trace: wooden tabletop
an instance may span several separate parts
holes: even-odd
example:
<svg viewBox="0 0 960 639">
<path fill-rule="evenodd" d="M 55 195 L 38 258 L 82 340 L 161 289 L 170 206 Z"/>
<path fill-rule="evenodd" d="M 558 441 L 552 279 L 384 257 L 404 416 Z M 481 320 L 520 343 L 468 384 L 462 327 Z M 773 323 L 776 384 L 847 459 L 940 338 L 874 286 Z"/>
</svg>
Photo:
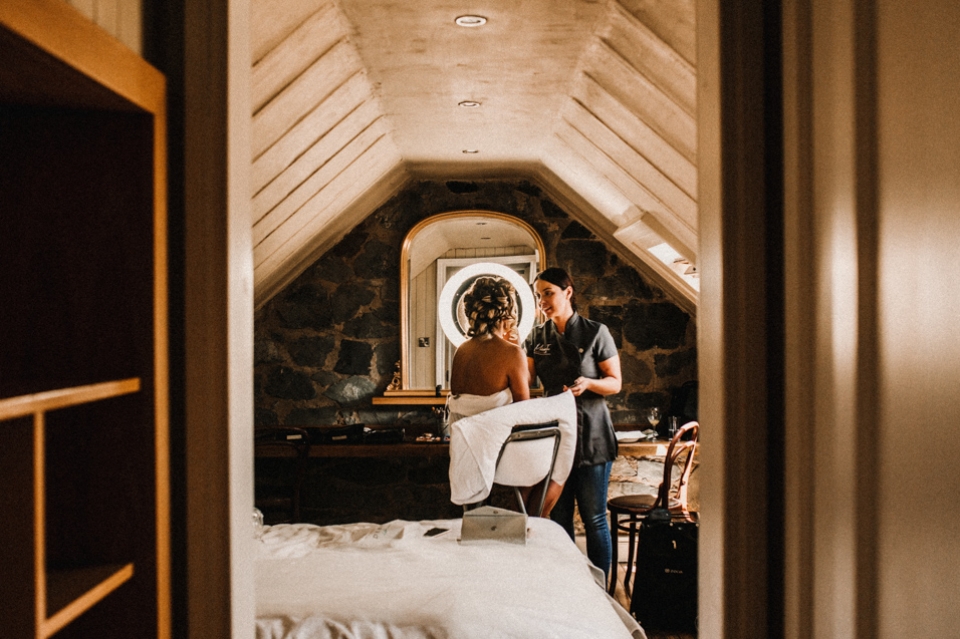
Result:
<svg viewBox="0 0 960 639">
<path fill-rule="evenodd" d="M 449 444 L 445 442 L 405 442 L 400 443 L 366 444 L 315 444 L 310 447 L 310 457 L 319 458 L 380 457 L 407 457 L 449 455 Z M 668 442 L 664 441 L 624 443 L 619 444 L 619 455 L 631 457 L 660 456 L 665 455 Z M 263 451 L 257 455 L 266 456 L 281 456 L 270 451 Z"/>
</svg>

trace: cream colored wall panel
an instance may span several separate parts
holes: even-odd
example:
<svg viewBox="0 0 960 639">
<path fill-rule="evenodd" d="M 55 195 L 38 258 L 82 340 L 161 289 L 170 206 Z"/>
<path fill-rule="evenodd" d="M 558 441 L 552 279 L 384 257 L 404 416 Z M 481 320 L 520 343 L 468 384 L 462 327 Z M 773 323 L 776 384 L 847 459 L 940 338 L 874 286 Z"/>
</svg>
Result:
<svg viewBox="0 0 960 639">
<path fill-rule="evenodd" d="M 410 349 L 412 359 L 410 368 L 411 380 L 408 386 L 412 388 L 431 388 L 435 387 L 436 369 L 435 365 L 437 349 L 436 336 L 436 328 L 437 316 L 435 303 L 424 306 L 410 309 L 411 313 L 413 332 L 410 339 L 415 340 L 419 337 L 428 337 L 431 344 L 427 347 L 415 347 Z M 432 262 L 430 266 L 422 271 L 414 281 L 414 286 L 410 296 L 410 300 L 431 300 L 436 298 L 436 262 Z"/>
<path fill-rule="evenodd" d="M 331 4 L 330 0 L 251 0 L 250 5 L 250 35 L 251 65 L 255 64 L 274 48 L 314 13 Z"/>
<path fill-rule="evenodd" d="M 610 13 L 610 21 L 600 33 L 602 39 L 635 69 L 658 86 L 694 118 L 696 113 L 696 76 L 694 66 L 680 55 L 645 25 L 616 3 Z"/>
<path fill-rule="evenodd" d="M 660 203 L 663 208 L 681 218 L 685 224 L 692 229 L 696 229 L 697 219 L 697 207 L 695 201 L 646 159 L 638 150 L 631 147 L 613 131 L 607 127 L 578 103 L 571 100 L 564 110 L 563 117 L 568 123 L 596 146 L 617 166 L 629 175 Z"/>
<path fill-rule="evenodd" d="M 251 80 L 252 108 L 255 113 L 337 42 L 347 34 L 335 8 L 331 5 L 325 5 L 306 20 L 286 38 L 256 63 L 253 67 Z"/>
<path fill-rule="evenodd" d="M 138 54 L 142 54 L 142 0 L 64 0 L 64 2 L 77 10 L 89 20 L 96 24 L 112 36 L 122 42 L 130 49 Z"/>
<path fill-rule="evenodd" d="M 67 4 L 75 8 L 92 22 L 96 23 L 96 4 L 97 0 L 66 0 Z"/>
<path fill-rule="evenodd" d="M 651 213 L 685 245 L 681 253 L 688 254 L 696 245 L 696 231 L 667 208 L 641 184 L 614 162 L 580 132 L 571 127 L 558 127 L 556 135 L 582 158 L 583 162 L 595 168 L 632 202 L 634 206 L 642 212 Z"/>
<path fill-rule="evenodd" d="M 348 171 L 344 171 L 325 186 L 324 190 L 310 200 L 282 227 L 254 249 L 256 280 L 264 278 L 274 271 L 282 269 L 287 263 L 300 263 L 296 260 L 297 254 L 311 253 L 311 242 L 315 247 L 326 225 L 349 222 L 349 229 L 363 218 L 342 221 L 340 216 L 355 201 L 361 197 L 401 163 L 391 140 L 382 136 L 377 142 L 351 164 Z"/>
<path fill-rule="evenodd" d="M 354 162 L 360 156 L 366 152 L 388 133 L 382 120 L 377 120 L 363 130 L 335 153 L 330 159 L 267 214 L 255 223 L 253 229 L 254 245 L 258 247 L 263 242 L 272 243 L 276 240 L 269 240 L 270 236 L 287 223 L 290 219 L 301 215 L 300 210 L 307 202 L 318 197 L 328 185 Z"/>
<path fill-rule="evenodd" d="M 605 45 L 600 44 L 591 48 L 585 59 L 584 72 L 656 131 L 691 162 L 696 162 L 696 121 L 654 84 L 635 71 L 622 57 Z"/>
<path fill-rule="evenodd" d="M 291 84 L 266 105 L 253 117 L 252 128 L 252 152 L 254 159 L 268 148 L 308 113 L 321 100 L 339 86 L 360 68 L 360 60 L 350 44 L 345 41 L 341 41 L 313 64 Z"/>
<path fill-rule="evenodd" d="M 624 9 L 652 30 L 660 38 L 692 64 L 696 64 L 696 0 L 618 0 Z"/>
<path fill-rule="evenodd" d="M 669 144 L 655 131 L 590 78 L 584 75 L 573 96 L 581 102 L 583 106 L 608 127 L 615 132 L 628 144 L 642 154 L 659 170 L 671 179 L 688 195 L 695 198 L 697 191 L 697 167 Z"/>
<path fill-rule="evenodd" d="M 876 2 L 876 84 L 877 210 L 873 228 L 877 228 L 877 332 L 879 391 L 874 397 L 880 418 L 875 430 L 877 463 L 876 624 L 876 638 L 956 636 L 960 625 L 960 536 L 956 526 L 960 510 L 960 371 L 960 339 L 956 338 L 960 309 L 960 137 L 960 93 L 957 82 L 960 77 L 960 4 L 953 0 L 930 0 L 922 5 L 883 0 Z"/>
<path fill-rule="evenodd" d="M 115 37 L 117 36 L 119 24 L 119 9 L 118 4 L 119 0 L 95 0 L 95 22 L 102 28 Z"/>
<path fill-rule="evenodd" d="M 135 52 L 142 54 L 142 43 L 143 15 L 142 0 L 118 0 L 118 17 L 117 38 Z"/>
<path fill-rule="evenodd" d="M 321 138 L 291 165 L 273 180 L 253 198 L 253 220 L 257 223 L 283 200 L 290 195 L 313 174 L 322 167 L 352 140 L 380 118 L 377 105 L 369 100 L 352 112 L 332 130 Z M 376 129 L 380 133 L 386 130 L 382 122 Z"/>
<path fill-rule="evenodd" d="M 252 190 L 254 194 L 259 191 L 292 163 L 307 149 L 325 135 L 345 117 L 365 100 L 373 98 L 364 72 L 357 72 L 315 107 L 276 142 L 254 160 L 252 170 Z"/>
</svg>

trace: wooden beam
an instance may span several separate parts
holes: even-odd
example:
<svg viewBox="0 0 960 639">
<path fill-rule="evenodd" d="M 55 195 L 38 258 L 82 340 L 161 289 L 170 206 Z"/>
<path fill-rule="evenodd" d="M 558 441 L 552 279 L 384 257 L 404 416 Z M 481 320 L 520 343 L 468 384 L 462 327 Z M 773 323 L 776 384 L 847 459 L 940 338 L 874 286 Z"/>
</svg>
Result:
<svg viewBox="0 0 960 639">
<path fill-rule="evenodd" d="M 353 47 L 346 40 L 342 40 L 320 58 L 254 115 L 252 125 L 252 155 L 255 159 L 312 110 L 318 101 L 322 100 L 362 67 L 361 61 Z"/>
<path fill-rule="evenodd" d="M 696 74 L 694 66 L 680 55 L 648 27 L 627 11 L 619 4 L 615 4 L 609 15 L 609 21 L 601 33 L 601 39 L 635 69 L 658 86 L 694 118 L 696 113 Z"/>
<path fill-rule="evenodd" d="M 349 113 L 365 100 L 370 99 L 372 95 L 365 73 L 359 70 L 330 94 L 323 99 L 306 115 L 265 151 L 254 160 L 252 167 L 252 194 L 258 192 L 313 144 L 335 126 Z"/>
<path fill-rule="evenodd" d="M 681 154 L 645 122 L 591 78 L 584 75 L 578 87 L 574 92 L 573 97 L 581 102 L 594 116 L 619 135 L 628 144 L 639 151 L 664 174 L 668 176 L 688 195 L 695 197 L 697 192 L 697 166 Z"/>
<path fill-rule="evenodd" d="M 650 126 L 691 162 L 695 162 L 697 157 L 697 121 L 675 102 L 656 85 L 636 71 L 632 66 L 610 47 L 601 43 L 592 47 L 585 57 L 584 72 Z"/>
<path fill-rule="evenodd" d="M 563 119 L 582 134 L 607 156 L 612 162 L 626 173 L 648 193 L 660 203 L 662 207 L 681 218 L 691 229 L 695 229 L 697 222 L 697 206 L 695 200 L 648 160 L 641 151 L 630 146 L 615 132 L 598 119 L 579 102 L 571 99 L 564 108 Z"/>
<path fill-rule="evenodd" d="M 253 113 L 257 112 L 291 82 L 346 35 L 343 25 L 335 8 L 329 4 L 323 6 L 261 59 L 253 65 L 251 77 L 251 98 Z"/>
<path fill-rule="evenodd" d="M 619 5 L 646 26 L 690 63 L 695 65 L 697 61 L 697 52 L 696 31 L 697 17 L 696 0 L 670 0 L 666 2 L 662 0 L 618 0 Z"/>
<path fill-rule="evenodd" d="M 286 0 L 259 0 L 250 3 L 250 24 L 256 27 L 251 29 L 250 40 L 251 65 L 255 64 L 283 41 L 291 33 L 314 13 L 326 5 L 332 4 L 332 0 L 300 0 L 293 2 Z"/>
<path fill-rule="evenodd" d="M 352 165 L 350 171 L 345 171 L 328 185 L 323 198 L 315 198 L 305 205 L 302 216 L 295 221 L 297 228 L 283 228 L 287 241 L 278 244 L 271 254 L 258 256 L 255 274 L 255 287 L 258 305 L 262 305 L 342 238 L 345 234 L 402 187 L 408 179 L 399 155 L 385 136 Z"/>
<path fill-rule="evenodd" d="M 373 100 L 367 100 L 354 110 L 343 120 L 302 154 L 297 160 L 283 171 L 253 198 L 253 220 L 257 223 L 295 191 L 348 144 L 373 123 L 381 118 L 378 105 Z M 382 122 L 379 131 L 385 130 Z"/>
<path fill-rule="evenodd" d="M 589 139 L 573 127 L 558 127 L 555 135 L 586 163 L 590 165 L 621 191 L 632 204 L 642 211 L 652 213 L 687 247 L 696 246 L 697 237 L 695 229 L 671 211 L 631 175 L 618 165 Z"/>
<path fill-rule="evenodd" d="M 282 232 L 272 237 L 282 227 L 286 226 L 291 219 L 303 216 L 301 209 L 308 202 L 320 196 L 324 188 L 387 133 L 387 128 L 384 122 L 378 119 L 362 130 L 342 146 L 336 143 L 332 145 L 333 155 L 304 182 L 286 197 L 264 217 L 254 223 L 253 231 L 255 255 L 272 252 L 279 238 L 287 238 L 288 232 Z M 260 264 L 258 258 L 255 263 Z"/>
</svg>

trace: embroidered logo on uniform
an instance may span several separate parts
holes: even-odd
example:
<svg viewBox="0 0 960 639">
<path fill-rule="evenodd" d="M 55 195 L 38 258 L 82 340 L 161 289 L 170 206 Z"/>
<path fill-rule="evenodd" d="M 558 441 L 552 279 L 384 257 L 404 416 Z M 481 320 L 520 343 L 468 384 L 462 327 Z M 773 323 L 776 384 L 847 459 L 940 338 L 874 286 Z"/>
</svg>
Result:
<svg viewBox="0 0 960 639">
<path fill-rule="evenodd" d="M 534 351 L 534 355 L 550 355 L 551 349 L 551 344 L 536 344 Z"/>
</svg>

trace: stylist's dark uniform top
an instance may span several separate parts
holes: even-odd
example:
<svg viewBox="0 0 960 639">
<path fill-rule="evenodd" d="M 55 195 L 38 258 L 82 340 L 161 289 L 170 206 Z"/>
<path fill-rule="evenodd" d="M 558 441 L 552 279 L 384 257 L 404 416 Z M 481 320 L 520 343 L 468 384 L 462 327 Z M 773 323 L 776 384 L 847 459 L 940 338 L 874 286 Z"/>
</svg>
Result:
<svg viewBox="0 0 960 639">
<path fill-rule="evenodd" d="M 534 327 L 525 343 L 526 355 L 534 360 L 536 373 L 544 387 L 545 395 L 550 396 L 563 392 L 563 386 L 570 386 L 580 376 L 597 379 L 605 377 L 598 364 L 617 355 L 615 343 L 608 329 L 604 324 L 586 319 L 575 312 L 567 323 L 564 334 L 560 334 L 552 320 Z M 609 411 L 604 396 L 586 390 L 576 401 L 578 409 L 578 442 L 575 466 L 595 465 L 614 460 L 617 455 L 617 442 Z"/>
</svg>

